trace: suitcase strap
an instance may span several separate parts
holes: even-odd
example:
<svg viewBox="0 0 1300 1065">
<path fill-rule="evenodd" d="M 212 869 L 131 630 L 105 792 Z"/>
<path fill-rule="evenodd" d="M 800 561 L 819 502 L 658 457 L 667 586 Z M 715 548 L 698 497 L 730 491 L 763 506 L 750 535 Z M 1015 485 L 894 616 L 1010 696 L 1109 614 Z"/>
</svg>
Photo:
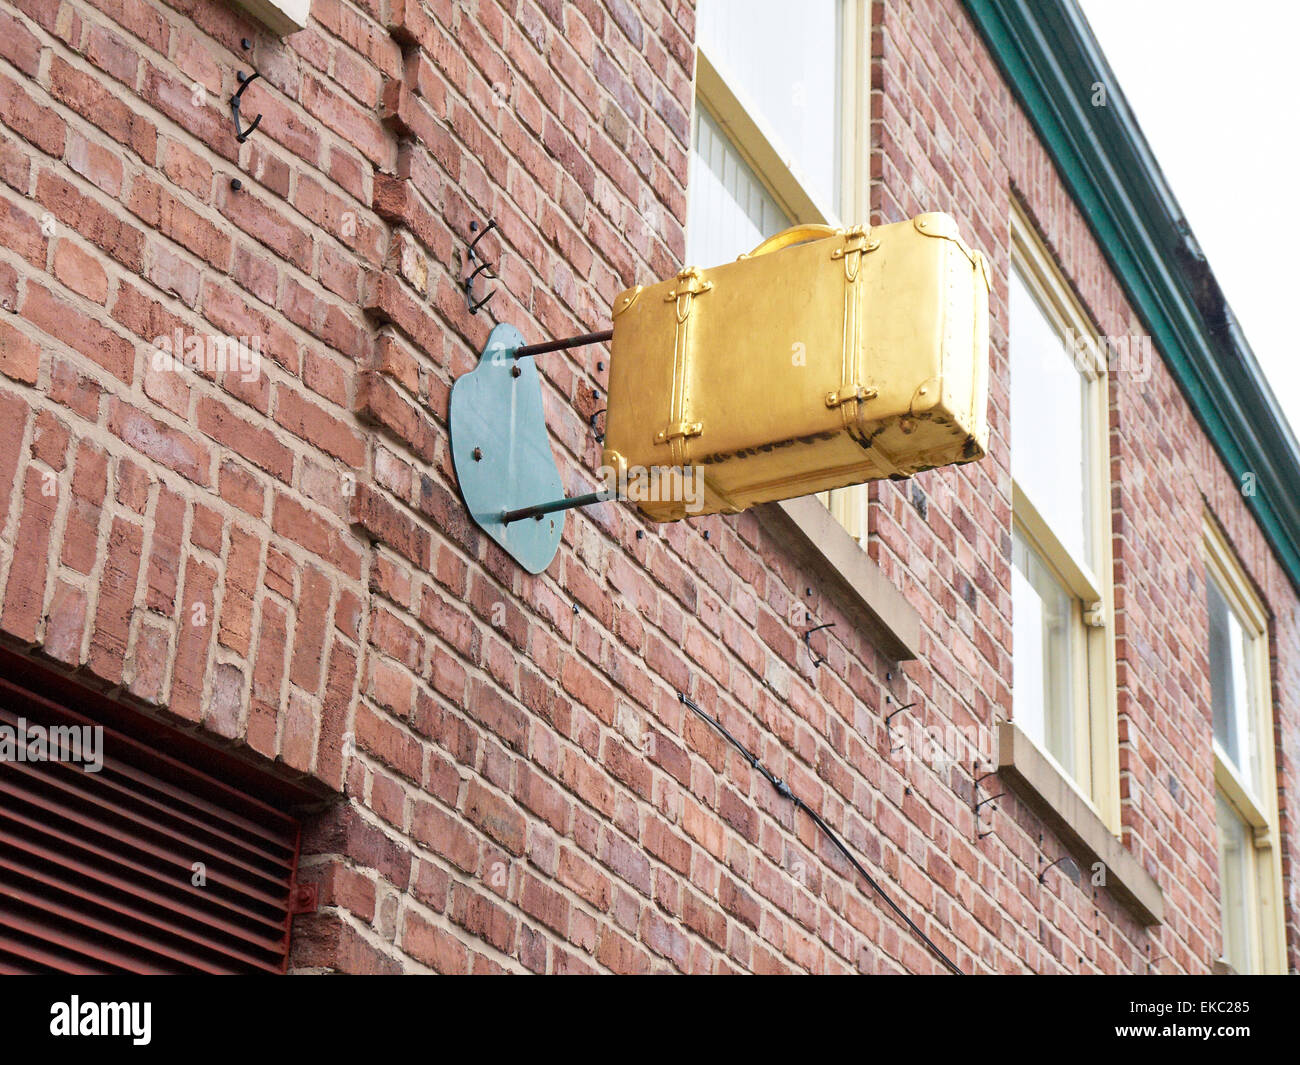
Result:
<svg viewBox="0 0 1300 1065">
<path fill-rule="evenodd" d="M 826 404 L 830 409 L 840 409 L 844 430 L 861 444 L 868 444 L 861 431 L 859 418 L 860 404 L 876 397 L 879 390 L 861 383 L 862 327 L 860 270 L 862 256 L 877 249 L 881 243 L 862 227 L 856 227 L 845 232 L 843 245 L 832 253 L 831 259 L 843 259 L 845 278 L 843 312 L 843 350 L 840 388 L 827 393 Z"/>
<path fill-rule="evenodd" d="M 702 434 L 702 423 L 691 421 L 688 416 L 687 375 L 690 318 L 695 298 L 713 288 L 712 282 L 704 280 L 697 267 L 688 267 L 677 274 L 678 283 L 665 296 L 665 302 L 676 302 L 676 320 L 671 411 L 669 424 L 655 435 L 655 443 L 669 443 L 673 465 L 682 467 L 686 466 L 686 444 L 689 438 Z"/>
</svg>

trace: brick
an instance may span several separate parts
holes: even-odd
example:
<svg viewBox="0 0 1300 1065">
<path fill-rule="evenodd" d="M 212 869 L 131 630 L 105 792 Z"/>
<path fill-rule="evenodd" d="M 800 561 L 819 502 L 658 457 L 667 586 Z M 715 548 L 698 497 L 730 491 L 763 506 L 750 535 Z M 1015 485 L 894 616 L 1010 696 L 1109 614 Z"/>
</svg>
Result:
<svg viewBox="0 0 1300 1065">
<path fill-rule="evenodd" d="M 175 657 L 172 676 L 170 709 L 181 718 L 197 722 L 202 719 L 204 694 L 207 684 L 207 664 L 211 646 L 216 608 L 214 597 L 217 575 L 214 569 L 190 554 L 185 563 Z"/>
<path fill-rule="evenodd" d="M 36 77 L 40 58 L 41 46 L 38 38 L 28 30 L 24 24 L 7 12 L 2 12 L 0 16 L 0 56 L 6 60 L 29 77 Z"/>
<path fill-rule="evenodd" d="M 277 534 L 342 568 L 351 576 L 358 576 L 359 570 L 354 554 L 342 538 L 340 531 L 320 515 L 309 510 L 288 496 L 276 495 L 272 511 L 272 527 Z"/>
<path fill-rule="evenodd" d="M 71 132 L 69 136 L 64 159 L 71 170 L 80 175 L 110 197 L 116 198 L 122 190 L 124 175 L 124 168 L 119 154 L 83 137 L 79 133 Z"/>
<path fill-rule="evenodd" d="M 79 665 L 81 660 L 81 648 L 87 620 L 87 597 L 83 590 L 60 580 L 55 587 L 47 613 L 47 622 L 44 637 L 45 652 L 56 660 L 70 666 Z"/>
<path fill-rule="evenodd" d="M 83 239 L 104 251 L 128 270 L 139 271 L 143 260 L 144 234 L 140 229 L 50 170 L 42 170 L 37 178 L 36 199 L 61 223 L 71 228 Z"/>
<path fill-rule="evenodd" d="M 360 525 L 375 539 L 388 545 L 419 567 L 427 568 L 430 549 L 429 531 L 367 484 L 358 483 L 351 500 L 351 515 L 354 522 Z"/>
<path fill-rule="evenodd" d="M 41 350 L 36 343 L 10 324 L 0 319 L 0 372 L 13 380 L 27 384 L 35 384 L 39 373 Z"/>
<path fill-rule="evenodd" d="M 103 304 L 107 301 L 108 285 L 107 274 L 96 258 L 65 238 L 56 243 L 53 265 L 53 273 L 65 286 L 95 303 Z"/>
<path fill-rule="evenodd" d="M 45 153 L 56 158 L 62 156 L 67 136 L 66 124 L 60 115 L 53 110 L 42 106 L 22 89 L 18 83 L 0 73 L 0 122 Z"/>
<path fill-rule="evenodd" d="M 488 836 L 512 853 L 518 855 L 523 853 L 525 834 L 525 820 L 517 808 L 507 799 L 497 795 L 472 780 L 465 801 L 465 816 Z"/>
<path fill-rule="evenodd" d="M 150 609 L 170 618 L 178 613 L 176 600 L 182 559 L 182 545 L 187 507 L 183 497 L 163 486 L 159 492 L 153 515 L 151 547 L 146 575 L 147 587 L 147 604 Z"/>
<path fill-rule="evenodd" d="M 101 79 L 74 67 L 57 55 L 51 59 L 49 74 L 49 90 L 52 96 L 64 104 L 76 115 L 93 115 L 96 127 L 123 146 L 131 149 L 147 164 L 152 165 L 156 158 L 157 136 L 156 126 L 137 110 L 131 108 L 113 92 L 102 85 Z"/>
<path fill-rule="evenodd" d="M 237 415 L 219 400 L 204 397 L 199 400 L 197 408 L 197 423 L 200 430 L 215 441 L 278 479 L 287 483 L 291 480 L 294 460 L 292 450 L 281 444 L 272 431 L 258 427 Z"/>
<path fill-rule="evenodd" d="M 43 267 L 45 262 L 47 242 L 39 222 L 18 205 L 7 201 L 0 201 L 0 234 L 5 246 L 35 265 Z"/>
<path fill-rule="evenodd" d="M 111 401 L 108 426 L 112 432 L 142 455 L 181 474 L 198 485 L 209 484 L 210 453 L 207 448 L 187 433 L 158 421 L 147 414 L 115 398 Z"/>
<path fill-rule="evenodd" d="M 133 182 L 127 203 L 130 210 L 148 226 L 156 229 L 182 247 L 221 271 L 228 270 L 231 262 L 232 244 L 230 237 L 219 227 L 158 184 L 138 178 Z"/>
<path fill-rule="evenodd" d="M 324 644 L 330 610 L 331 588 L 325 573 L 313 567 L 306 567 L 303 572 L 301 591 L 297 610 L 290 680 L 306 691 L 314 692 L 320 687 Z"/>
<path fill-rule="evenodd" d="M 364 458 L 364 445 L 359 435 L 351 427 L 329 414 L 318 405 L 296 391 L 282 386 L 276 390 L 275 420 L 296 435 L 353 467 L 360 467 Z"/>
<path fill-rule="evenodd" d="M 46 492 L 46 486 L 57 487 L 57 482 L 47 478 L 36 467 L 29 467 L 23 481 L 22 496 L 22 514 L 14 541 L 14 554 L 10 565 L 0 622 L 5 632 L 14 637 L 30 642 L 34 640 L 41 617 L 43 599 L 47 581 L 49 543 L 57 492 Z"/>
<path fill-rule="evenodd" d="M 134 345 L 93 318 L 77 310 L 69 303 L 59 299 L 47 289 L 30 282 L 20 312 L 25 318 L 48 335 L 58 339 L 128 384 L 132 381 L 134 374 L 135 350 Z"/>
<path fill-rule="evenodd" d="M 98 556 L 99 536 L 103 504 L 107 495 L 108 463 L 103 453 L 83 440 L 77 447 L 75 470 L 62 540 L 61 560 L 64 566 L 86 575 L 91 574 Z"/>
<path fill-rule="evenodd" d="M 91 639 L 88 666 L 95 675 L 116 684 L 122 682 L 143 541 L 143 532 L 140 527 L 122 518 L 114 518 L 111 524 Z"/>
</svg>

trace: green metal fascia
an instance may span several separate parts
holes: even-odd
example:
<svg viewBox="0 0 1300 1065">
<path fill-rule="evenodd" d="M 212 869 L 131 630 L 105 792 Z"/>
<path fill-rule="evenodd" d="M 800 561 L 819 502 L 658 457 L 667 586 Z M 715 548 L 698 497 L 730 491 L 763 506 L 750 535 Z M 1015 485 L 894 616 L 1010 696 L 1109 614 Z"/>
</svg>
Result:
<svg viewBox="0 0 1300 1065">
<path fill-rule="evenodd" d="M 1020 100 L 1136 310 L 1223 461 L 1239 483 L 1246 472 L 1255 473 L 1256 493 L 1244 497 L 1296 589 L 1300 592 L 1300 451 L 1255 359 L 1185 223 L 1184 218 L 1075 0 L 965 0 L 967 7 L 1008 82 Z M 1106 85 L 1107 105 L 1091 107 L 1094 84 Z"/>
</svg>

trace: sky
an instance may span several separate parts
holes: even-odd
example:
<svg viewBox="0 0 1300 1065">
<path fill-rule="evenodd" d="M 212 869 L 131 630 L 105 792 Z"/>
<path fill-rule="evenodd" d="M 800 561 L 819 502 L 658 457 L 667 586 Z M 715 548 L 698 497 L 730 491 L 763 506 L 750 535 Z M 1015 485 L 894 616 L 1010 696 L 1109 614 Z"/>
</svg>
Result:
<svg viewBox="0 0 1300 1065">
<path fill-rule="evenodd" d="M 1300 3 L 1284 0 L 1078 0 L 1113 71 L 1295 434 L 1300 437 L 1300 292 L 1300 217 L 1293 211 L 1300 174 Z"/>
</svg>

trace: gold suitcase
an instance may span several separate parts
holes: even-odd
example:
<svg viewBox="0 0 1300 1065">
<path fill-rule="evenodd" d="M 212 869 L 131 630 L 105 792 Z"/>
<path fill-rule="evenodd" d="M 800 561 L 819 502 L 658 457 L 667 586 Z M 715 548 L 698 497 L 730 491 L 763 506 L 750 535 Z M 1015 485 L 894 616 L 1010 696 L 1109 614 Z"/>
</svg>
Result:
<svg viewBox="0 0 1300 1065">
<path fill-rule="evenodd" d="M 733 263 L 706 270 L 689 267 L 667 282 L 623 291 L 614 303 L 603 478 L 654 520 L 667 521 L 698 514 L 737 512 L 755 504 L 980 459 L 987 449 L 988 273 L 984 258 L 961 240 L 952 217 L 930 212 L 903 223 L 843 230 L 817 225 L 796 226 L 772 237 Z"/>
</svg>

